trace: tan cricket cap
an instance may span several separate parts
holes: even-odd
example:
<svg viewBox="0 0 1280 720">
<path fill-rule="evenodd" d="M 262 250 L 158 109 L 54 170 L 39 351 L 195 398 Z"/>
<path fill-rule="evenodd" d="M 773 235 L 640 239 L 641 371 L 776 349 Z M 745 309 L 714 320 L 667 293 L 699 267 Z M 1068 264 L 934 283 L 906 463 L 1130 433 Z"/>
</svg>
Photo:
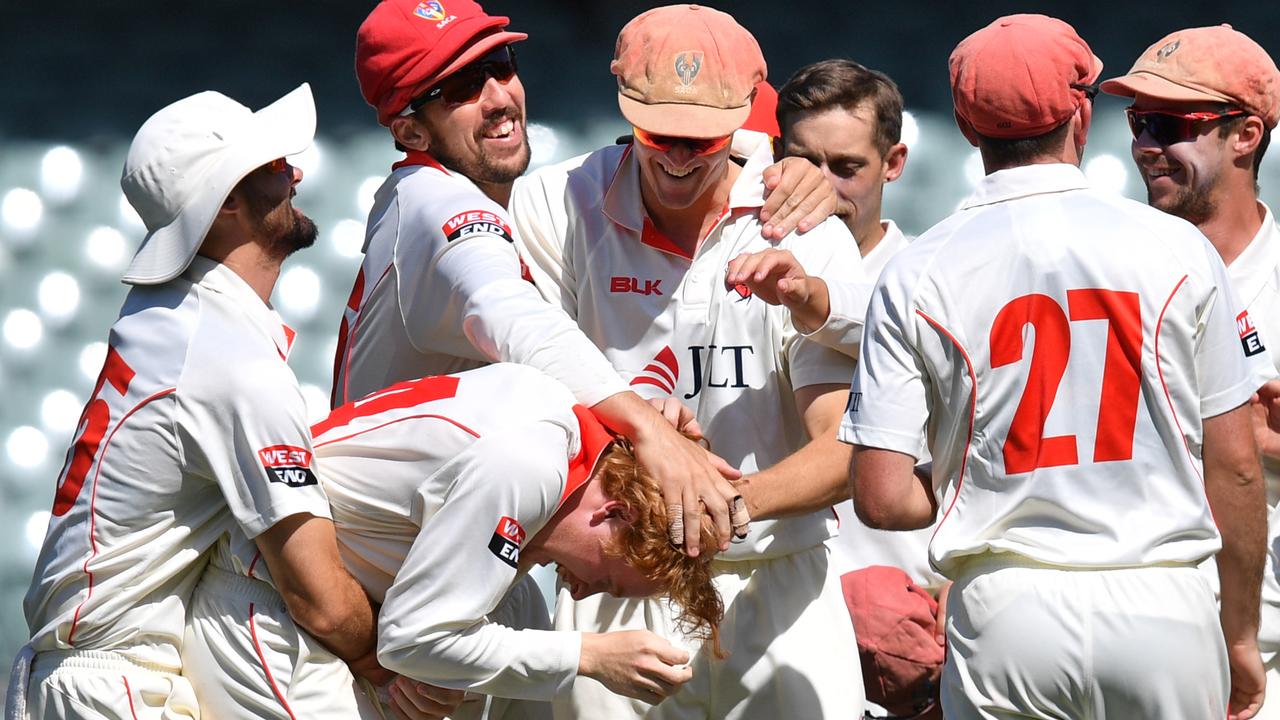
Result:
<svg viewBox="0 0 1280 720">
<path fill-rule="evenodd" d="M 1185 29 L 1169 34 L 1149 47 L 1137 60 L 1126 75 L 1102 82 L 1101 89 L 1110 94 L 1128 97 L 1140 95 L 1166 100 L 1191 102 L 1214 101 L 1234 105 L 1260 117 L 1268 128 L 1274 128 L 1280 120 L 1280 74 L 1275 63 L 1262 47 L 1247 36 L 1224 24 L 1219 26 Z"/>
<path fill-rule="evenodd" d="M 618 77 L 620 110 L 629 123 L 653 134 L 695 138 L 724 137 L 741 127 L 750 113 L 755 86 L 766 79 L 767 67 L 756 39 L 727 13 L 696 5 L 674 5 L 649 10 L 630 21 L 619 34 L 610 72 Z"/>
</svg>

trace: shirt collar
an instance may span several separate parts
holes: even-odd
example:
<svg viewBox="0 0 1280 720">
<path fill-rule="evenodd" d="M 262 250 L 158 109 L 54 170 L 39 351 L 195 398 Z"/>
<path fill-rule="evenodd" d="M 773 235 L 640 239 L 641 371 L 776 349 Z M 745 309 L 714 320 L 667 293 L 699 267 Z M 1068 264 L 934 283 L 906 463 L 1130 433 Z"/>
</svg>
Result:
<svg viewBox="0 0 1280 720">
<path fill-rule="evenodd" d="M 657 232 L 647 220 L 640 189 L 641 178 L 639 165 L 629 144 L 622 152 L 618 166 L 605 192 L 602 209 L 605 215 L 615 223 L 635 232 L 652 234 Z M 767 145 L 760 145 L 747 157 L 738 178 L 731 187 L 726 212 L 755 209 L 764 205 L 763 172 L 773 161 Z"/>
<path fill-rule="evenodd" d="M 246 313 L 257 326 L 270 338 L 282 360 L 287 360 L 297 333 L 284 323 L 277 312 L 262 300 L 243 278 L 226 265 L 205 257 L 197 255 L 183 275 L 193 283 L 224 296 L 231 300 Z"/>
<path fill-rule="evenodd" d="M 1242 302 L 1247 306 L 1251 304 L 1280 265 L 1280 230 L 1277 226 L 1272 212 L 1266 204 L 1259 200 L 1258 204 L 1264 212 L 1263 221 L 1258 231 L 1240 255 L 1236 257 L 1228 267 L 1228 274 Z"/>
<path fill-rule="evenodd" d="M 1080 168 L 1074 165 L 1062 163 L 1028 165 L 1000 170 L 985 176 L 978 184 L 974 191 L 961 205 L 962 210 L 1009 201 L 1029 196 L 1088 189 L 1090 185 Z"/>
</svg>

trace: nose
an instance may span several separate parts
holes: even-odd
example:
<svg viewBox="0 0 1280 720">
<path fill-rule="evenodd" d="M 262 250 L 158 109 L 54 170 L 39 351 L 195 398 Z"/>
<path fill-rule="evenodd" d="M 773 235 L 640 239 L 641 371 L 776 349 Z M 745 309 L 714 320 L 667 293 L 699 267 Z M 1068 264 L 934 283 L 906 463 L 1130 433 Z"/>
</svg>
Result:
<svg viewBox="0 0 1280 720">
<path fill-rule="evenodd" d="M 694 159 L 695 155 L 685 143 L 676 142 L 665 154 L 669 161 L 677 167 L 682 167 Z"/>
<path fill-rule="evenodd" d="M 304 176 L 302 169 L 291 164 L 289 167 L 290 182 L 291 186 L 297 186 L 302 180 Z"/>
<path fill-rule="evenodd" d="M 1154 140 L 1147 128 L 1143 128 L 1142 132 L 1132 141 L 1132 151 L 1135 155 L 1155 155 L 1160 154 L 1163 150 L 1163 146 Z"/>
<path fill-rule="evenodd" d="M 499 80 L 492 75 L 488 73 L 481 94 L 482 109 L 486 110 L 509 107 L 516 104 L 510 85 L 515 76 L 505 82 Z"/>
</svg>

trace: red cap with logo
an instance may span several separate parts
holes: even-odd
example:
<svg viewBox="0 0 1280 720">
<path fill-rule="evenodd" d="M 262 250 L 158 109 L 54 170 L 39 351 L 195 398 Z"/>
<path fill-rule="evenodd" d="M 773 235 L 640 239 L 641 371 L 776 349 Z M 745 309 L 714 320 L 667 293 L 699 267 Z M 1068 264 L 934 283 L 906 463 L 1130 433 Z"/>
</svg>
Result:
<svg viewBox="0 0 1280 720">
<path fill-rule="evenodd" d="M 885 566 L 872 566 L 842 575 L 841 581 L 846 601 L 854 625 L 867 699 L 882 706 L 895 715 L 908 716 L 922 712 L 937 700 L 945 649 L 935 641 L 934 632 L 937 604 L 928 592 L 917 586 L 902 569 Z"/>
<path fill-rule="evenodd" d="M 1280 71 L 1266 51 L 1249 37 L 1225 25 L 1186 29 L 1169 34 L 1152 45 L 1141 55 L 1126 75 L 1103 82 L 1100 88 L 1107 93 L 1127 97 L 1142 95 L 1164 100 L 1194 102 L 1220 102 L 1237 106 L 1262 119 L 1266 127 L 1274 128 L 1280 120 Z"/>
<path fill-rule="evenodd" d="M 1070 25 L 1058 19 L 1036 14 L 1018 14 L 1000 18 L 963 40 L 949 57 L 950 79 L 956 115 L 982 136 L 1007 139 L 1032 137 L 1049 132 L 1070 118 L 1085 99 L 1085 91 L 1080 87 L 1093 83 L 1102 71 L 1102 63 Z"/>
<path fill-rule="evenodd" d="M 406 108 L 412 99 L 435 83 L 499 46 L 528 38 L 526 34 L 504 31 L 509 19 L 503 16 L 490 16 L 473 0 L 382 0 L 359 27 L 356 45 L 356 70 L 362 94 L 367 102 L 377 110 L 380 123 L 387 125 Z"/>
</svg>

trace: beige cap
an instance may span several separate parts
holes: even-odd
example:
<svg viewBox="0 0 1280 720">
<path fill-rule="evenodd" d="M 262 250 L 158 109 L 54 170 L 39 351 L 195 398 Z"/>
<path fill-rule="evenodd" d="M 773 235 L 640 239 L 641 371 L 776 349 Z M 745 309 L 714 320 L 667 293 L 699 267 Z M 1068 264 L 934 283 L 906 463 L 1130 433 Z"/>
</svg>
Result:
<svg viewBox="0 0 1280 720">
<path fill-rule="evenodd" d="M 620 110 L 631 124 L 653 134 L 695 138 L 725 137 L 742 126 L 750 113 L 754 86 L 767 78 L 767 67 L 756 39 L 727 13 L 696 5 L 675 5 L 649 10 L 630 21 L 620 32 L 610 71 L 618 77 Z"/>
</svg>

